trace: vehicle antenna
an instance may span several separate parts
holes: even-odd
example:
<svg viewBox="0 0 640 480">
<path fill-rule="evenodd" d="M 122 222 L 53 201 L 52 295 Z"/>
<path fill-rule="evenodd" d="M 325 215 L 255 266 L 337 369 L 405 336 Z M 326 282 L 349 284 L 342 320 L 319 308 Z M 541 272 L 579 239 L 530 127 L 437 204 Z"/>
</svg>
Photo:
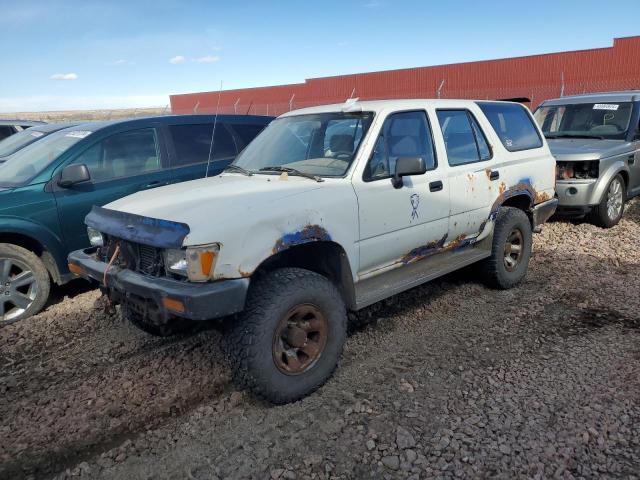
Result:
<svg viewBox="0 0 640 480">
<path fill-rule="evenodd" d="M 213 126 L 211 139 L 209 152 L 206 170 L 205 178 L 208 178 L 209 167 L 214 149 L 214 139 L 217 122 L 218 115 L 220 103 L 222 88 L 222 80 L 220 86 L 217 103 L 214 119 L 214 123 Z"/>
</svg>

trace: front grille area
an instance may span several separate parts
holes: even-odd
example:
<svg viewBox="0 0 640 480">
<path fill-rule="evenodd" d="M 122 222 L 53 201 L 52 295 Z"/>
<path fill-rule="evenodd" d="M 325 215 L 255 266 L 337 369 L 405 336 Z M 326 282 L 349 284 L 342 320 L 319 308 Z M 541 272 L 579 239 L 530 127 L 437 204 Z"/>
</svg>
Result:
<svg viewBox="0 0 640 480">
<path fill-rule="evenodd" d="M 98 255 L 102 261 L 109 263 L 118 244 L 120 248 L 120 252 L 114 263 L 118 266 L 147 275 L 157 277 L 165 275 L 164 260 L 161 249 L 150 246 L 127 241 L 113 237 L 105 236 L 105 245 L 99 249 Z"/>
</svg>

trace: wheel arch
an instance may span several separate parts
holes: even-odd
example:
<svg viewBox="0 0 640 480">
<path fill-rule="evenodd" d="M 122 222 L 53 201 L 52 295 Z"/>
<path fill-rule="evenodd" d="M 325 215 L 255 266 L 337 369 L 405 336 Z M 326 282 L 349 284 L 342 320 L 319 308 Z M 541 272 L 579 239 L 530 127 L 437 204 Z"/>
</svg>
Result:
<svg viewBox="0 0 640 480">
<path fill-rule="evenodd" d="M 20 219 L 17 221 L 13 221 L 8 225 L 0 220 L 0 243 L 8 243 L 16 245 L 26 249 L 34 253 L 41 259 L 54 282 L 60 284 L 65 283 L 64 270 L 60 269 L 61 262 L 65 261 L 64 249 L 58 238 L 51 232 L 46 229 Z"/>
<path fill-rule="evenodd" d="M 293 246 L 278 252 L 261 262 L 252 275 L 256 276 L 279 268 L 294 267 L 309 270 L 324 276 L 334 283 L 341 294 L 348 309 L 355 308 L 355 290 L 352 272 L 346 252 L 341 245 L 332 241 L 314 241 Z"/>
</svg>

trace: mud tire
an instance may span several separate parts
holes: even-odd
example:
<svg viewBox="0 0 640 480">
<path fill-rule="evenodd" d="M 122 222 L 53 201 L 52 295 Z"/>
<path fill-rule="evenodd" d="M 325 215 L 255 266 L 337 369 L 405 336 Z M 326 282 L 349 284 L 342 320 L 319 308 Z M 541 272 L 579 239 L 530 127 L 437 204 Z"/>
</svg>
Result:
<svg viewBox="0 0 640 480">
<path fill-rule="evenodd" d="M 256 279 L 249 292 L 245 309 L 227 336 L 226 347 L 235 382 L 240 386 L 249 390 L 258 397 L 274 404 L 283 404 L 295 401 L 310 394 L 325 383 L 337 367 L 346 338 L 347 312 L 342 298 L 335 285 L 322 275 L 300 268 L 283 268 L 268 273 Z M 293 309 L 302 304 L 312 304 L 317 307 L 326 320 L 327 329 L 326 342 L 318 359 L 302 373 L 294 375 L 283 373 L 274 360 L 274 340 L 283 317 Z"/>
<path fill-rule="evenodd" d="M 493 288 L 502 289 L 510 289 L 522 282 L 526 275 L 532 251 L 532 229 L 530 221 L 526 214 L 522 210 L 512 207 L 501 207 L 496 218 L 493 237 L 491 256 L 479 264 L 479 270 L 485 283 Z M 505 260 L 505 246 L 510 236 L 515 230 L 519 230 L 521 234 L 521 255 L 515 268 L 511 271 L 507 268 Z"/>
</svg>

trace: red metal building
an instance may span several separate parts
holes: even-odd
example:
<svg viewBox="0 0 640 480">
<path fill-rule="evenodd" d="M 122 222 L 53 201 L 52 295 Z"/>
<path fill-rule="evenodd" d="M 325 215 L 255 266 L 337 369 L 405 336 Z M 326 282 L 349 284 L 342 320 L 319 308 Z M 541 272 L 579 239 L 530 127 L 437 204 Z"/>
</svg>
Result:
<svg viewBox="0 0 640 480">
<path fill-rule="evenodd" d="M 278 115 L 295 108 L 342 102 L 352 96 L 362 99 L 417 98 L 459 98 L 488 99 L 527 98 L 529 106 L 533 108 L 546 99 L 572 94 L 618 90 L 640 89 L 640 36 L 614 39 L 612 47 L 484 61 L 309 79 L 303 83 L 222 91 L 220 95 L 219 113 L 244 113 Z M 172 113 L 210 113 L 215 111 L 219 95 L 217 91 L 199 93 L 171 95 Z"/>
</svg>

